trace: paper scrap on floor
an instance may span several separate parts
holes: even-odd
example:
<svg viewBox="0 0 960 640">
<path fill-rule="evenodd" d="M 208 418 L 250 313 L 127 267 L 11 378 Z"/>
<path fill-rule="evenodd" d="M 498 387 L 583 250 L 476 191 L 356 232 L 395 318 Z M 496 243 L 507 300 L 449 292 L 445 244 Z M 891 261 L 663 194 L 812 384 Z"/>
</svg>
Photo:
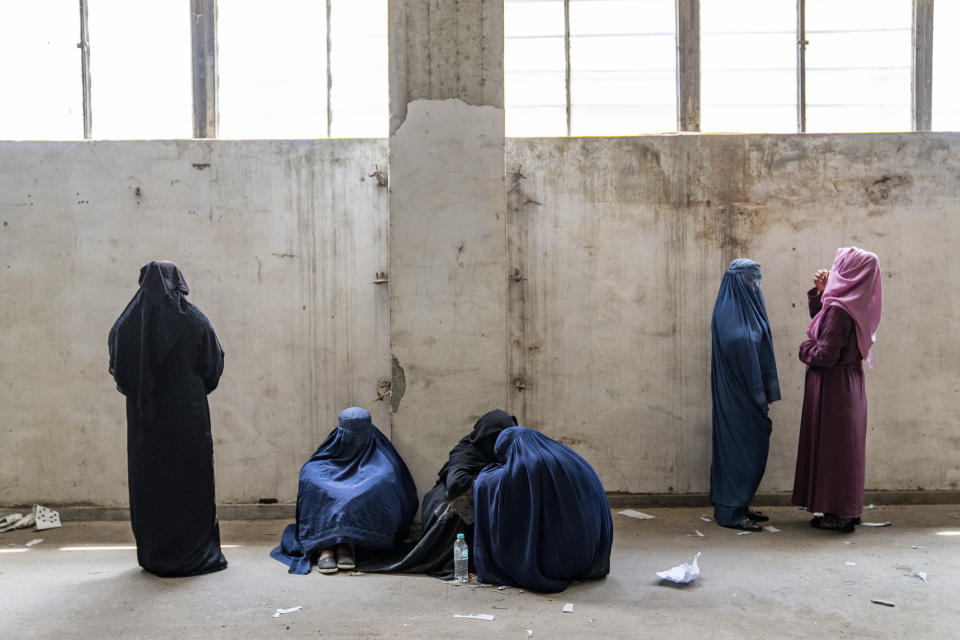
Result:
<svg viewBox="0 0 960 640">
<path fill-rule="evenodd" d="M 564 613 L 572 613 L 574 610 L 574 604 L 570 603 L 567 603 L 563 606 L 562 611 Z"/>
<path fill-rule="evenodd" d="M 928 580 L 928 574 L 925 572 L 921 571 L 916 573 L 916 576 L 922 580 L 923 582 L 927 582 Z"/>
<path fill-rule="evenodd" d="M 30 547 L 43 542 L 43 538 L 37 538 L 25 543 L 25 545 L 23 546 Z"/>
<path fill-rule="evenodd" d="M 893 525 L 889 520 L 885 522 L 861 522 L 861 526 L 870 527 L 885 527 Z"/>
<path fill-rule="evenodd" d="M 680 584 L 686 584 L 691 582 L 700 575 L 700 569 L 698 565 L 698 561 L 703 552 L 698 552 L 694 558 L 692 564 L 683 563 L 665 571 L 656 573 L 661 579 Z"/>
<path fill-rule="evenodd" d="M 702 515 L 698 517 L 700 518 L 699 519 L 705 522 L 712 522 L 712 519 L 708 517 Z"/>
<path fill-rule="evenodd" d="M 769 525 L 764 527 L 768 532 L 773 533 L 777 533 L 781 532 L 781 530 L 771 525 Z"/>
<path fill-rule="evenodd" d="M 454 614 L 453 618 L 471 619 L 476 620 L 493 621 L 495 618 L 495 616 L 490 614 L 472 614 L 468 615 Z"/>
<path fill-rule="evenodd" d="M 25 516 L 19 513 L 15 513 L 7 516 L 0 520 L 0 533 L 2 533 L 13 530 L 28 527 L 34 524 L 34 518 L 32 513 Z"/>
<path fill-rule="evenodd" d="M 36 530 L 38 531 L 61 527 L 60 514 L 56 511 L 35 503 L 32 514 L 36 525 Z"/>
<path fill-rule="evenodd" d="M 651 515 L 631 509 L 626 509 L 618 512 L 618 514 L 639 519 L 654 519 L 656 516 Z"/>
<path fill-rule="evenodd" d="M 302 606 L 295 606 L 295 607 L 283 609 L 284 608 L 277 608 L 275 612 L 271 616 L 275 618 L 279 618 L 281 614 L 286 614 L 298 611 L 302 609 Z"/>
</svg>

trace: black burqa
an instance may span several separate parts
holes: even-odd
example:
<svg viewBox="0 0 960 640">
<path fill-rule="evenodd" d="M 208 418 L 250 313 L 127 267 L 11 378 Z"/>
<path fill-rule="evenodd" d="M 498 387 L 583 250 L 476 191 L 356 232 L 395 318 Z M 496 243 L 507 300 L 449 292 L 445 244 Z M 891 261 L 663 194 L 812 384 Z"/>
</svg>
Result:
<svg viewBox="0 0 960 640">
<path fill-rule="evenodd" d="M 207 318 L 184 297 L 190 292 L 178 267 L 171 262 L 152 261 L 141 268 L 139 289 L 109 332 L 110 371 L 120 392 L 126 395 L 128 474 L 131 523 L 137 546 L 138 562 L 143 568 L 159 576 L 187 576 L 224 569 L 228 564 L 221 552 L 215 505 L 213 451 L 207 395 L 216 388 L 223 370 L 224 353 Z"/>
<path fill-rule="evenodd" d="M 473 541 L 473 482 L 484 467 L 497 461 L 493 447 L 502 431 L 517 424 L 516 419 L 503 410 L 494 410 L 483 415 L 476 423 L 472 432 L 466 436 L 450 451 L 448 459 L 440 469 L 437 484 L 424 496 L 421 509 L 422 537 L 400 554 L 387 557 L 359 558 L 362 570 L 373 572 L 425 573 L 443 579 L 452 579 L 454 575 L 453 546 L 458 533 L 463 533 L 471 551 L 471 568 Z"/>
</svg>

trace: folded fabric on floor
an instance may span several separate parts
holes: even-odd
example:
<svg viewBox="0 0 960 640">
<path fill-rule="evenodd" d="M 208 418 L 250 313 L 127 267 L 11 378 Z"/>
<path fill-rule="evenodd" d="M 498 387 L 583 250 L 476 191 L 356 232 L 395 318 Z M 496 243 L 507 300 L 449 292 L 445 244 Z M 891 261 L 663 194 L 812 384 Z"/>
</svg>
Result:
<svg viewBox="0 0 960 640">
<path fill-rule="evenodd" d="M 472 548 L 473 530 L 473 498 L 472 485 L 478 473 L 487 465 L 496 461 L 493 451 L 497 438 L 503 430 L 516 425 L 516 420 L 506 411 L 494 410 L 485 414 L 476 422 L 473 431 L 459 441 L 438 473 L 438 483 L 424 496 L 421 515 L 423 525 L 421 537 L 401 551 L 391 554 L 375 554 L 360 558 L 360 569 L 370 572 L 424 573 L 443 579 L 452 579 L 454 575 L 453 545 L 458 533 L 464 533 L 468 545 Z"/>
<path fill-rule="evenodd" d="M 515 426 L 502 432 L 493 451 L 500 462 L 486 467 L 479 475 L 474 485 L 475 524 L 474 529 L 474 559 L 479 579 L 483 582 L 517 586 L 536 591 L 549 592 L 563 591 L 573 580 L 601 578 L 609 573 L 613 528 L 612 518 L 603 487 L 592 467 L 573 450 L 532 429 Z"/>
<path fill-rule="evenodd" d="M 390 442 L 372 423 L 369 411 L 351 407 L 340 414 L 339 423 L 301 469 L 297 503 L 297 523 L 286 527 L 280 545 L 271 551 L 270 556 L 289 565 L 291 573 L 304 574 L 309 573 L 313 556 L 321 550 L 340 543 L 354 544 L 362 548 L 389 552 L 402 539 L 417 509 L 417 492 L 412 478 L 406 466 Z"/>
</svg>

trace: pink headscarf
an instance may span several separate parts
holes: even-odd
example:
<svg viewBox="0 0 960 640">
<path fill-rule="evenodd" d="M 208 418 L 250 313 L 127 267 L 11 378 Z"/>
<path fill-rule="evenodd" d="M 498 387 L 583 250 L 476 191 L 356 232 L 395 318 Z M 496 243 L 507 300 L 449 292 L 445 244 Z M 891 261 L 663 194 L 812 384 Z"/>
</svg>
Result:
<svg viewBox="0 0 960 640">
<path fill-rule="evenodd" d="M 846 311 L 856 324 L 858 344 L 861 355 L 872 368 L 871 348 L 876 339 L 876 331 L 881 317 L 882 299 L 881 272 L 877 256 L 870 252 L 855 247 L 839 248 L 822 297 L 822 309 L 811 321 L 807 330 L 808 338 L 817 339 L 824 313 L 830 305 L 837 305 Z"/>
</svg>

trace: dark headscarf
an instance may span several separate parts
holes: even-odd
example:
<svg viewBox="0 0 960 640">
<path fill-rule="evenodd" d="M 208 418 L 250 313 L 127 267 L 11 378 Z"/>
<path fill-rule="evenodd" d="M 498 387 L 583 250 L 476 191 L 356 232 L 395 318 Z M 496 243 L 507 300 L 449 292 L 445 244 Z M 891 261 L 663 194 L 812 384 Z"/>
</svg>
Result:
<svg viewBox="0 0 960 640">
<path fill-rule="evenodd" d="M 476 423 L 472 432 L 463 438 L 451 451 L 448 459 L 439 472 L 439 482 L 446 484 L 448 500 L 455 498 L 467 490 L 478 473 L 488 464 L 496 462 L 494 447 L 498 436 L 505 429 L 517 425 L 516 419 L 508 413 L 498 409 L 484 414 Z"/>
<path fill-rule="evenodd" d="M 188 317 L 189 304 L 184 297 L 190 292 L 181 271 L 174 263 L 166 261 L 151 261 L 141 268 L 139 280 L 140 287 L 111 329 L 109 337 L 110 359 L 110 372 L 116 382 L 118 390 L 125 395 L 134 395 L 140 416 L 146 424 L 151 423 L 156 414 L 154 381 L 171 349 L 178 339 Z"/>
</svg>

